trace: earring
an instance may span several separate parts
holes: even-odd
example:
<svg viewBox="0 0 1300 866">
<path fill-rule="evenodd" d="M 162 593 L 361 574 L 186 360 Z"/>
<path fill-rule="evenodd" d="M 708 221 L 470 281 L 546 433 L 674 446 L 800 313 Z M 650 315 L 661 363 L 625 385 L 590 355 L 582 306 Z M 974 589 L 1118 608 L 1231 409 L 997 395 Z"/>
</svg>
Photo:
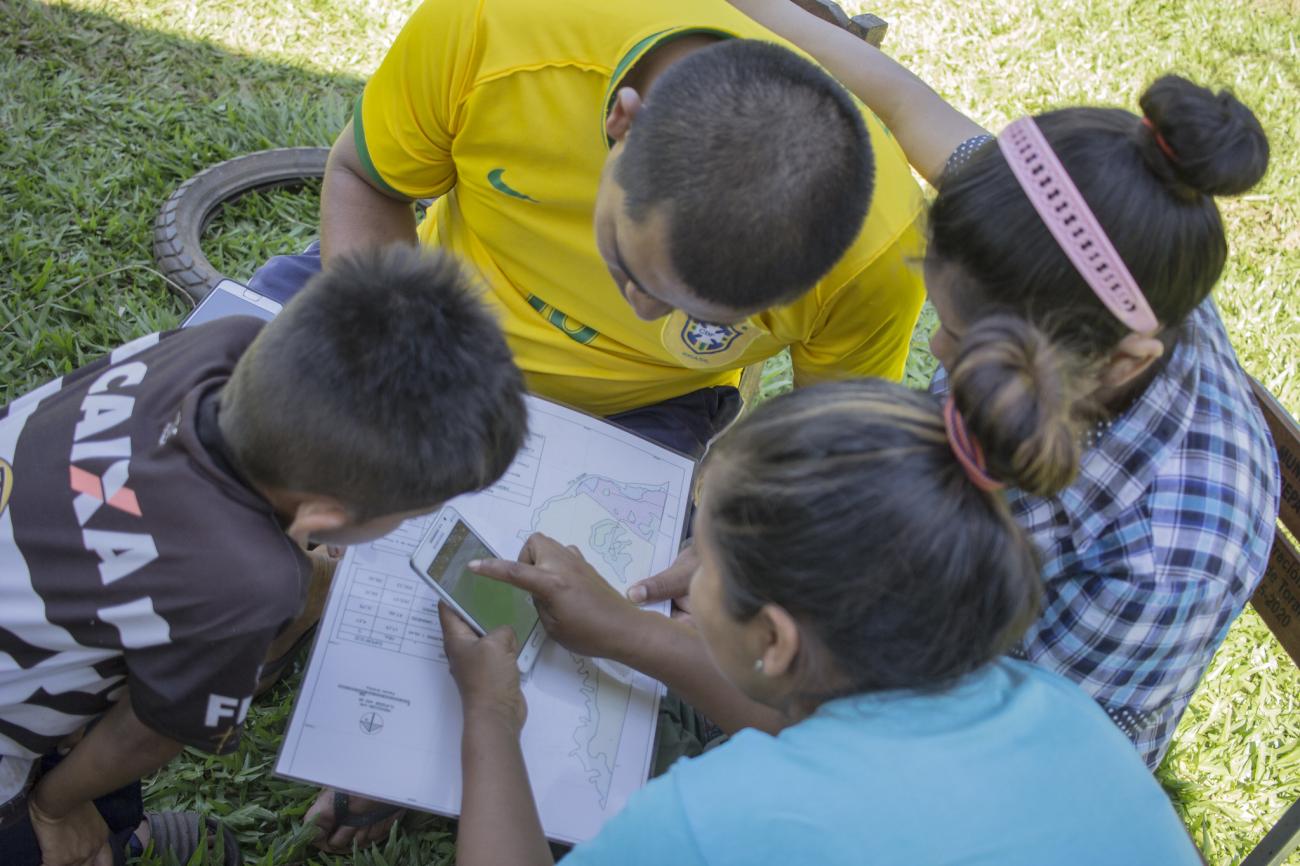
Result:
<svg viewBox="0 0 1300 866">
<path fill-rule="evenodd" d="M 756 672 L 762 672 L 764 668 L 764 662 L 762 658 L 757 658 L 754 663 L 753 670 Z"/>
</svg>

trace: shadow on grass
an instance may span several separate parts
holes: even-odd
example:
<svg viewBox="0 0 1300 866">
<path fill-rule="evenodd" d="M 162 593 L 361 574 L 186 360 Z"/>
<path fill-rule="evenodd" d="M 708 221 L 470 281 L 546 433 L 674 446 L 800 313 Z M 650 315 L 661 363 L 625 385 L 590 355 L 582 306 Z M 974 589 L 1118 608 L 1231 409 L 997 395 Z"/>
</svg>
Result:
<svg viewBox="0 0 1300 866">
<path fill-rule="evenodd" d="M 231 53 L 213 45 L 124 24 L 102 14 L 20 0 L 0 1 L 0 171 L 0 403 L 139 334 L 172 326 L 186 307 L 152 271 L 152 222 L 163 201 L 181 182 L 211 164 L 252 150 L 293 145 L 329 145 L 341 127 L 363 81 Z M 283 227 L 273 223 L 285 213 L 278 204 L 261 226 L 256 205 L 241 220 L 247 243 L 240 245 L 242 270 L 314 233 L 314 203 L 306 202 Z"/>
</svg>

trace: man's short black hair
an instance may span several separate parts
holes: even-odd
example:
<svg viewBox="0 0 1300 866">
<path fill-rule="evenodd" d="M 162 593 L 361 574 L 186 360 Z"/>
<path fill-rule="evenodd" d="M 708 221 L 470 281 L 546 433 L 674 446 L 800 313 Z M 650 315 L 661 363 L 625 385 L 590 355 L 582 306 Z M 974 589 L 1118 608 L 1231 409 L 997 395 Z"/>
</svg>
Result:
<svg viewBox="0 0 1300 866">
<path fill-rule="evenodd" d="M 792 300 L 811 288 L 842 256 L 861 230 L 871 199 L 874 171 L 870 142 L 858 105 L 839 84 L 814 64 L 777 45 L 735 38 L 701 49 L 672 64 L 650 87 L 642 110 L 635 118 L 614 175 L 625 191 L 627 215 L 639 222 L 662 203 L 668 210 L 671 261 L 679 277 L 703 300 L 738 308 L 767 307 Z"/>
<path fill-rule="evenodd" d="M 358 521 L 433 506 L 462 493 L 489 486 L 507 470 L 527 432 L 522 380 L 500 329 L 451 256 L 398 244 L 348 255 L 330 262 L 266 327 L 241 358 L 222 396 L 220 425 L 240 470 L 256 483 L 289 491 L 329 495 L 341 501 Z"/>
</svg>

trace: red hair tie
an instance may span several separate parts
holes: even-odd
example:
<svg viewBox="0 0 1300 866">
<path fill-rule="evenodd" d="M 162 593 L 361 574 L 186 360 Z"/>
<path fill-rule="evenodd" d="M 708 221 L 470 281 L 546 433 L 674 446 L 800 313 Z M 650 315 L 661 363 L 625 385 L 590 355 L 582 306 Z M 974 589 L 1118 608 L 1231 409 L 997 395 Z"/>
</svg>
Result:
<svg viewBox="0 0 1300 866">
<path fill-rule="evenodd" d="M 1176 154 L 1167 141 L 1159 131 L 1152 120 L 1146 116 L 1142 116 L 1142 123 L 1150 132 L 1161 152 L 1173 163 L 1179 163 L 1180 161 Z"/>
<path fill-rule="evenodd" d="M 989 475 L 982 449 L 970 434 L 963 419 L 957 409 L 953 398 L 950 394 L 943 405 L 943 416 L 948 440 L 959 463 L 971 481 L 981 490 L 987 492 L 994 492 L 1002 489 L 1006 486 Z"/>
</svg>

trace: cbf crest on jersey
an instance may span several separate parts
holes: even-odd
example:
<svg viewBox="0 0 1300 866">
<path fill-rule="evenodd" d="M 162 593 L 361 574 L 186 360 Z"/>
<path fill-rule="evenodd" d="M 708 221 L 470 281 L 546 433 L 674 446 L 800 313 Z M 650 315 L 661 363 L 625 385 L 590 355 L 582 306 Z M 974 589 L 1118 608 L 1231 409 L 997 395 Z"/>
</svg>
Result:
<svg viewBox="0 0 1300 866">
<path fill-rule="evenodd" d="M 682 341 L 696 354 L 704 355 L 717 354 L 726 351 L 742 333 L 738 328 L 728 325 L 702 322 L 690 317 L 682 328 Z"/>
<path fill-rule="evenodd" d="M 680 311 L 676 311 L 666 320 L 662 333 L 663 344 L 688 367 L 719 367 L 734 366 L 752 340 L 762 332 L 750 321 L 734 324 L 721 324 L 700 321 Z"/>
</svg>

